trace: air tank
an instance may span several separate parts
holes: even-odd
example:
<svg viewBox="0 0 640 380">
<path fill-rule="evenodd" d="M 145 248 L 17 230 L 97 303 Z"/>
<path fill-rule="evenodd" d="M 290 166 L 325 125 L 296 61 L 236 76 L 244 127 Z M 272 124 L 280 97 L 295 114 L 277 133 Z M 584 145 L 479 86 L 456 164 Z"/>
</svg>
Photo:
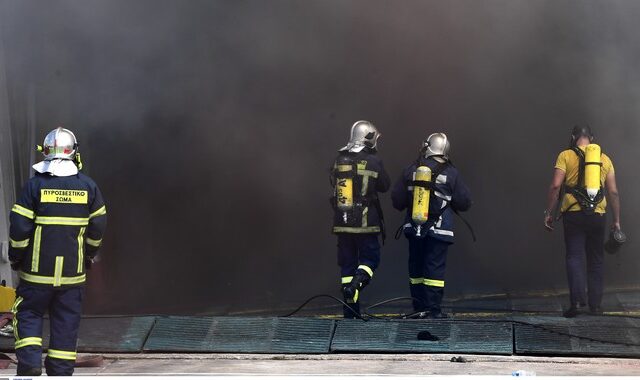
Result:
<svg viewBox="0 0 640 380">
<path fill-rule="evenodd" d="M 347 164 L 345 161 L 337 163 L 336 189 L 335 187 L 337 207 L 339 210 L 343 212 L 343 220 L 346 225 L 348 219 L 348 215 L 347 213 L 353 209 L 353 180 L 352 176 L 340 176 L 341 173 L 353 172 L 353 165 L 349 160 Z"/>
<path fill-rule="evenodd" d="M 430 189 L 423 185 L 419 185 L 420 182 L 431 182 L 432 178 L 432 172 L 430 168 L 426 166 L 420 166 L 416 169 L 415 176 L 416 185 L 414 183 L 413 194 L 412 217 L 413 222 L 417 225 L 417 234 L 421 236 L 421 225 L 427 222 L 429 215 L 429 211 Z"/>
<path fill-rule="evenodd" d="M 601 187 L 601 149 L 599 145 L 595 144 L 588 144 L 585 149 L 585 186 L 588 196 L 593 200 L 597 195 Z"/>
</svg>

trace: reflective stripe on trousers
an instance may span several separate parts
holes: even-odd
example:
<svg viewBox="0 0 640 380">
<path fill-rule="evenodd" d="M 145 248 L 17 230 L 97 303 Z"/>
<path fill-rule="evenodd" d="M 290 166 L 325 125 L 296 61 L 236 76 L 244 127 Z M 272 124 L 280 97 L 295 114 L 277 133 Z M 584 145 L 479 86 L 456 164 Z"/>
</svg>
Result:
<svg viewBox="0 0 640 380">
<path fill-rule="evenodd" d="M 443 280 L 439 280 L 424 278 L 410 278 L 410 284 L 413 285 L 422 285 L 436 287 L 444 287 L 445 285 L 445 281 Z"/>
<path fill-rule="evenodd" d="M 48 350 L 47 357 L 52 358 L 66 360 L 70 360 L 75 361 L 77 357 L 77 355 L 75 351 L 66 351 L 53 349 L 49 348 Z"/>
</svg>

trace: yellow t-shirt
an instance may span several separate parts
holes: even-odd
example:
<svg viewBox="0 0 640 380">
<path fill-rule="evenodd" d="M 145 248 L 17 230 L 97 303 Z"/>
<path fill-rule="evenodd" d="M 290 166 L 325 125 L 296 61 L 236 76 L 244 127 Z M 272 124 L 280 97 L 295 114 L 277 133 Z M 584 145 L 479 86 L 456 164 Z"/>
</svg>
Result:
<svg viewBox="0 0 640 380">
<path fill-rule="evenodd" d="M 562 152 L 559 155 L 556 162 L 555 168 L 564 171 L 566 174 L 564 184 L 571 187 L 576 186 L 578 181 L 580 162 L 578 155 L 573 151 L 569 149 Z M 579 211 L 581 209 L 575 198 L 572 194 L 566 193 L 563 199 L 561 210 L 562 212 L 569 211 Z M 607 176 L 609 172 L 614 172 L 614 168 L 611 160 L 604 152 L 601 156 L 602 165 L 601 174 L 601 183 L 604 185 Z M 604 214 L 606 211 L 606 197 L 595 208 L 595 213 Z M 584 151 L 586 147 L 579 147 Z"/>
</svg>

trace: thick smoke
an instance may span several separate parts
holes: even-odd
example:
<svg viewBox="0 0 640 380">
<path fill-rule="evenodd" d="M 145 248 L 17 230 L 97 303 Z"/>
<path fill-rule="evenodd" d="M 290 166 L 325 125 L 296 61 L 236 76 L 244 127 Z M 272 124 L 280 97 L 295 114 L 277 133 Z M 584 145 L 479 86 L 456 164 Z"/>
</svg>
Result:
<svg viewBox="0 0 640 380">
<path fill-rule="evenodd" d="M 64 125 L 77 132 L 88 172 L 100 185 L 108 203 L 110 219 L 101 264 L 92 274 L 90 311 L 104 313 L 133 312 L 230 312 L 295 305 L 311 294 L 337 292 L 338 272 L 335 256 L 335 237 L 331 235 L 327 167 L 347 138 L 350 125 L 359 118 L 373 121 L 382 131 L 380 154 L 394 180 L 415 157 L 420 141 L 433 131 L 445 131 L 453 141 L 452 157 L 472 191 L 476 202 L 468 216 L 480 238 L 475 245 L 460 222 L 457 243 L 450 252 L 447 280 L 449 295 L 565 288 L 564 257 L 561 225 L 552 236 L 542 231 L 542 212 L 555 157 L 566 145 L 570 128 L 576 123 L 589 123 L 616 166 L 623 205 L 623 225 L 632 240 L 618 257 L 607 256 L 607 287 L 637 285 L 638 262 L 636 244 L 639 182 L 633 173 L 637 155 L 640 92 L 640 3 L 632 1 L 392 1 L 368 0 L 266 1 L 66 0 L 62 1 L 0 0 L 1 33 L 10 84 L 12 128 L 21 148 L 17 155 L 24 180 L 30 151 L 27 126 L 34 117 L 38 139 L 55 126 Z M 406 241 L 389 240 L 383 250 L 382 264 L 364 300 L 407 294 Z M 403 219 L 383 194 L 390 236 Z"/>
</svg>

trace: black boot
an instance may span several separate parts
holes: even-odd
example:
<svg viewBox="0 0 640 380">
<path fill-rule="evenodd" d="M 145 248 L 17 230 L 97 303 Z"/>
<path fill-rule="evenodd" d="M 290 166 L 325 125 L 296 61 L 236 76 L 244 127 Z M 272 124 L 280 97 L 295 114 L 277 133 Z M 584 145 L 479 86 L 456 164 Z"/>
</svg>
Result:
<svg viewBox="0 0 640 380">
<path fill-rule="evenodd" d="M 343 307 L 344 313 L 344 317 L 352 319 L 357 318 L 361 318 L 358 300 L 361 292 L 368 284 L 371 278 L 367 272 L 361 269 L 358 269 L 353 277 L 352 281 L 349 283 L 342 286 L 342 291 L 345 302 L 350 306 L 353 311 L 346 307 Z M 353 313 L 357 311 L 357 315 Z"/>
<path fill-rule="evenodd" d="M 577 305 L 571 305 L 571 307 L 565 311 L 564 310 L 563 316 L 566 318 L 573 318 L 577 316 L 579 314 Z"/>
<path fill-rule="evenodd" d="M 431 313 L 430 311 L 428 318 L 431 319 L 448 319 L 449 317 L 449 315 L 440 311 L 432 311 Z"/>
<path fill-rule="evenodd" d="M 603 311 L 601 307 L 590 307 L 590 312 L 589 314 L 593 316 L 600 316 L 604 315 Z"/>
<path fill-rule="evenodd" d="M 354 302 L 356 303 L 348 303 L 346 304 L 350 307 L 344 306 L 343 307 L 343 318 L 346 319 L 359 319 L 361 318 L 360 313 L 360 306 L 359 302 Z"/>
<path fill-rule="evenodd" d="M 18 368 L 17 375 L 18 376 L 41 376 L 42 374 L 42 368 L 38 368 L 33 367 L 29 368 Z"/>
</svg>

